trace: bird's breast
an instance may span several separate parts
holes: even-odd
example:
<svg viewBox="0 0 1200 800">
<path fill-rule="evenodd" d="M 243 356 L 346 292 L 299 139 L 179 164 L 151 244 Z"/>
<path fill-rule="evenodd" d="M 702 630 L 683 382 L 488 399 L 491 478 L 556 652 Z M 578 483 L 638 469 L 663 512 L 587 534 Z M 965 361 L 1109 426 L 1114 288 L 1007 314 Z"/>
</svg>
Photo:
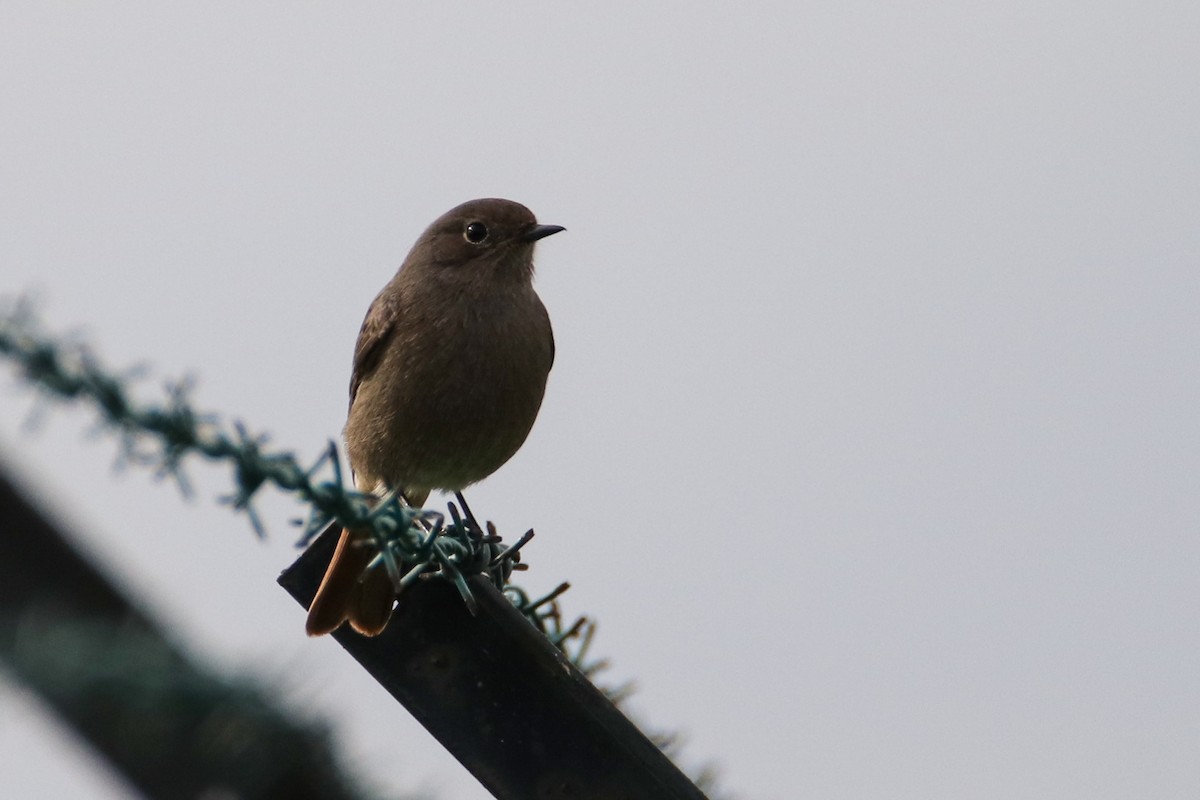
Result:
<svg viewBox="0 0 1200 800">
<path fill-rule="evenodd" d="M 539 410 L 553 357 L 553 341 L 548 317 L 536 295 L 504 303 L 461 303 L 440 309 L 440 313 L 404 314 L 376 370 L 360 384 L 345 432 L 353 468 L 371 482 L 399 488 L 459 489 L 485 478 L 507 461 L 525 441 Z"/>
</svg>

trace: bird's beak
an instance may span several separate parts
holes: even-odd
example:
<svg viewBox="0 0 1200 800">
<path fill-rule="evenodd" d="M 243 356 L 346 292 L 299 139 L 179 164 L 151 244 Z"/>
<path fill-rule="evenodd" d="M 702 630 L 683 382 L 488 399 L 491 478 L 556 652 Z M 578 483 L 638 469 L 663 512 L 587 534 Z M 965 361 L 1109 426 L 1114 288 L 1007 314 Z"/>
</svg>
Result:
<svg viewBox="0 0 1200 800">
<path fill-rule="evenodd" d="M 535 225 L 520 237 L 521 241 L 526 242 L 533 242 L 565 230 L 564 226 L 554 225 Z"/>
</svg>

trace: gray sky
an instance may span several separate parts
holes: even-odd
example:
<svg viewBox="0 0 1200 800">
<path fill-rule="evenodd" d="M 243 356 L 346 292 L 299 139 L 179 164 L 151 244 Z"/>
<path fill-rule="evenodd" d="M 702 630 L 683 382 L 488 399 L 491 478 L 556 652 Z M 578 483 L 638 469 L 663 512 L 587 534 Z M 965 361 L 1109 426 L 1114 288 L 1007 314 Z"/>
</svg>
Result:
<svg viewBox="0 0 1200 800">
<path fill-rule="evenodd" d="M 370 3 L 50 4 L 7 1 L 0 15 L 0 294 L 37 290 L 50 327 L 82 330 L 112 364 L 152 363 L 159 376 L 196 375 L 198 404 L 239 418 L 310 459 L 342 428 L 352 345 L 364 311 L 424 226 L 453 205 L 476 196 L 509 196 L 570 231 L 540 244 L 538 288 L 553 318 L 559 351 L 541 417 L 523 451 L 470 495 L 474 509 L 512 536 L 536 527 L 524 583 L 537 591 L 571 580 L 565 608 L 600 620 L 596 649 L 641 686 L 633 706 L 655 726 L 686 730 L 690 760 L 717 759 L 728 787 L 745 798 L 1193 798 L 1200 794 L 1200 485 L 1200 46 L 1200 5 L 1168 2 L 841 3 Z M 329 640 L 305 640 L 302 612 L 273 582 L 294 554 L 289 502 L 266 501 L 267 543 L 211 498 L 228 490 L 225 472 L 194 467 L 195 502 L 139 471 L 112 474 L 113 441 L 86 438 L 90 414 L 53 413 L 35 436 L 20 432 L 30 399 L 8 376 L 0 380 L 1 453 L 131 588 L 218 667 L 262 675 L 297 706 L 333 720 L 352 759 L 381 787 L 434 788 L 443 798 L 485 798 L 485 792 Z M 125 797 L 15 686 L 0 684 L 0 795 Z"/>
</svg>

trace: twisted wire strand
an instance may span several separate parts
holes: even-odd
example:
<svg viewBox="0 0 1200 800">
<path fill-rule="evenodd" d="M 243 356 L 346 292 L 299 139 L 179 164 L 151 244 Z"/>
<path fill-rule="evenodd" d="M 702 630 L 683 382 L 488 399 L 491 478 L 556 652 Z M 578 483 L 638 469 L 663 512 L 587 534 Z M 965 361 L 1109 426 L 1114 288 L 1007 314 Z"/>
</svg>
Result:
<svg viewBox="0 0 1200 800">
<path fill-rule="evenodd" d="M 299 545 L 304 546 L 331 522 L 368 532 L 379 551 L 373 564 L 382 563 L 400 590 L 422 577 L 440 577 L 453 581 L 470 607 L 475 603 L 464 576 L 486 572 L 498 587 L 521 599 L 518 607 L 530 622 L 544 632 L 586 673 L 594 672 L 598 665 L 583 662 L 585 635 L 594 625 L 583 617 L 564 628 L 555 594 L 532 603 L 521 589 L 507 584 L 511 572 L 526 567 L 519 563 L 521 549 L 533 536 L 532 530 L 506 549 L 490 522 L 485 536 L 470 527 L 451 503 L 449 524 L 441 511 L 409 508 L 395 492 L 380 498 L 347 487 L 341 457 L 332 441 L 313 465 L 304 468 L 292 452 L 267 449 L 265 435 L 251 433 L 242 422 L 223 423 L 217 415 L 197 411 L 190 402 L 191 381 L 168 382 L 162 404 L 138 403 L 129 386 L 144 370 L 132 370 L 123 376 L 105 367 L 84 344 L 69 337 L 56 338 L 42 331 L 29 302 L 19 301 L 0 307 L 0 354 L 15 364 L 25 381 L 39 390 L 43 398 L 92 405 L 100 415 L 101 426 L 117 434 L 120 462 L 146 466 L 175 481 L 186 496 L 192 492 L 183 467 L 188 455 L 232 465 L 235 490 L 218 500 L 246 514 L 257 536 L 265 537 L 265 527 L 254 506 L 254 498 L 267 484 L 298 497 L 308 508 Z"/>
</svg>

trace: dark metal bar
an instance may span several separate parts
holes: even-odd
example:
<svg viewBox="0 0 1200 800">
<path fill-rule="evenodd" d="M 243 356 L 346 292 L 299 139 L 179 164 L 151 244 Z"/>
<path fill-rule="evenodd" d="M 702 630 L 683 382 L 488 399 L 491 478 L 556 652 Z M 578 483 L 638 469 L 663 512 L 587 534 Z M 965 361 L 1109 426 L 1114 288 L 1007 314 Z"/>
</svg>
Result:
<svg viewBox="0 0 1200 800">
<path fill-rule="evenodd" d="M 17 491 L 0 468 L 0 665 L 32 689 L 146 797 L 179 800 L 209 797 L 315 800 L 363 797 L 344 782 L 322 733 L 290 722 L 250 685 L 229 684 L 196 664 L 165 635 L 161 627 L 131 603 L 112 582 L 94 568 L 56 528 Z"/>
<path fill-rule="evenodd" d="M 376 638 L 361 637 L 344 626 L 332 636 L 499 800 L 705 800 L 701 791 L 481 575 L 467 579 L 480 608 L 472 617 L 455 587 L 445 580 L 422 580 L 405 591 L 386 630 Z M 313 596 L 337 541 L 338 531 L 331 525 L 278 580 L 306 609 Z"/>
</svg>

